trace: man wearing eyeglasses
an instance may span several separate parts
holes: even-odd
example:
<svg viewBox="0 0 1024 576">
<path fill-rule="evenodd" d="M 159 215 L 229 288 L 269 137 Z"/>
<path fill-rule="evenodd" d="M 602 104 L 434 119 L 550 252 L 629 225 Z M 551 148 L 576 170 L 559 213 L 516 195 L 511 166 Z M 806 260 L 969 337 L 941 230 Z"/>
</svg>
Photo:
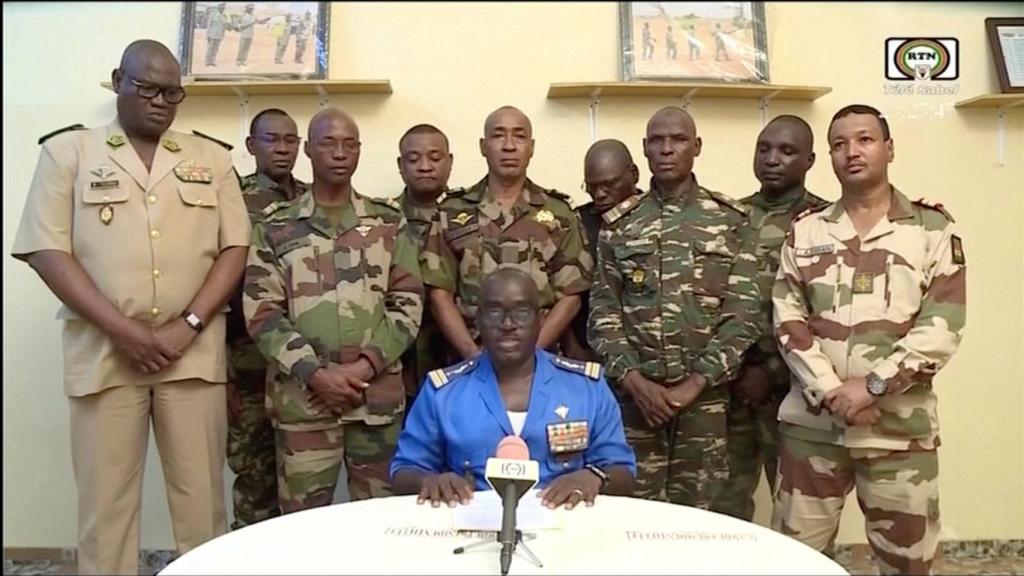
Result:
<svg viewBox="0 0 1024 576">
<path fill-rule="evenodd" d="M 352 118 L 338 109 L 327 108 L 311 118 L 305 152 L 311 161 L 314 178 L 311 192 L 272 213 L 255 226 L 242 299 L 248 330 L 270 364 L 268 400 L 276 437 L 279 495 L 282 514 L 331 504 L 342 462 L 346 466 L 349 494 L 353 500 L 391 495 L 387 470 L 396 445 L 405 404 L 400 356 L 412 343 L 419 328 L 423 307 L 423 291 L 415 246 L 397 201 L 362 196 L 351 183 L 360 159 L 359 129 Z"/>
<path fill-rule="evenodd" d="M 450 367 L 432 371 L 410 413 L 390 469 L 397 494 L 418 494 L 420 504 L 429 500 L 433 506 L 467 504 L 475 490 L 486 490 L 485 467 L 501 439 L 511 435 L 520 436 L 529 448 L 530 457 L 540 462 L 540 486 L 544 504 L 552 508 L 563 505 L 569 510 L 582 503 L 592 505 L 598 494 L 631 495 L 636 468 L 633 449 L 626 443 L 619 406 L 604 380 L 600 365 L 556 356 L 536 347 L 540 331 L 540 295 L 533 277 L 519 269 L 503 268 L 483 279 L 477 317 L 485 350 L 481 355 Z"/>
<path fill-rule="evenodd" d="M 224 308 L 243 271 L 251 229 L 229 153 L 209 140 L 169 130 L 185 93 L 180 84 L 180 66 L 168 48 L 150 39 L 130 43 L 111 79 L 117 96 L 117 119 L 104 127 L 63 131 L 46 136 L 12 252 L 33 267 L 64 305 L 57 317 L 64 319 L 65 391 L 69 397 L 73 463 L 78 495 L 78 569 L 81 574 L 137 572 L 142 479 L 151 424 L 162 461 L 177 550 L 181 554 L 226 531 L 222 473 L 226 449 Z"/>
<path fill-rule="evenodd" d="M 233 487 L 234 517 L 233 530 L 279 515 L 276 474 L 274 432 L 265 405 L 267 363 L 246 330 L 241 301 L 241 282 L 232 299 L 227 328 L 228 348 L 228 464 L 236 476 Z M 261 111 L 253 118 L 245 145 L 256 161 L 256 172 L 241 179 L 242 192 L 251 220 L 254 225 L 283 206 L 308 192 L 308 185 L 293 177 L 292 171 L 297 158 L 300 142 L 295 121 L 283 110 L 272 108 Z"/>
</svg>

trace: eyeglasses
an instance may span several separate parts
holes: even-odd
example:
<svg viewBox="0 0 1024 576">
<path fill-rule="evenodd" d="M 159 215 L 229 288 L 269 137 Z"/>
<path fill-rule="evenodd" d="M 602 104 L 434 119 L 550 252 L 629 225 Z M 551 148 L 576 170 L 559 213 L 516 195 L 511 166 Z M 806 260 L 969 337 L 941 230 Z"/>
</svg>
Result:
<svg viewBox="0 0 1024 576">
<path fill-rule="evenodd" d="M 139 96 L 148 99 L 153 99 L 162 93 L 165 101 L 169 104 L 177 104 L 183 101 L 186 96 L 185 90 L 180 86 L 162 86 L 140 81 L 128 74 L 122 71 L 132 84 L 136 87 L 136 91 Z"/>
<path fill-rule="evenodd" d="M 527 307 L 521 307 L 510 309 L 495 307 L 481 309 L 481 321 L 489 325 L 496 326 L 503 324 L 508 317 L 516 326 L 524 326 L 533 320 L 536 316 L 536 309 Z"/>
<path fill-rule="evenodd" d="M 293 135 L 280 136 L 273 134 L 264 134 L 257 137 L 261 142 L 270 146 L 275 146 L 282 142 L 288 146 L 293 147 L 297 147 L 301 142 L 301 138 Z"/>
</svg>

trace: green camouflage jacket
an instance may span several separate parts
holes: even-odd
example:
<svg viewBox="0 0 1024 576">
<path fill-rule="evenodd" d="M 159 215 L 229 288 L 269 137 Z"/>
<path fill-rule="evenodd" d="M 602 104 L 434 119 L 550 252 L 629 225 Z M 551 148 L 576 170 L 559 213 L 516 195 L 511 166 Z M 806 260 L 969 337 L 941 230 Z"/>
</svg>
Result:
<svg viewBox="0 0 1024 576">
<path fill-rule="evenodd" d="M 962 242 L 955 233 L 952 218 L 940 207 L 912 201 L 894 188 L 890 212 L 861 240 L 841 201 L 798 218 L 782 247 L 779 273 L 773 290 L 774 322 L 783 357 L 793 372 L 791 388 L 780 409 L 783 433 L 854 448 L 874 448 L 890 450 L 929 449 L 939 445 L 933 377 L 957 350 L 965 324 L 966 270 Z M 831 415 L 821 404 L 827 392 L 849 379 L 866 376 L 871 371 L 888 381 L 890 391 L 876 402 L 883 415 L 876 424 L 847 427 L 844 419 Z"/>
<path fill-rule="evenodd" d="M 342 228 L 336 231 L 310 194 L 276 211 L 254 229 L 253 245 L 250 250 L 243 299 L 248 328 L 264 356 L 272 361 L 273 376 L 269 393 L 272 419 L 277 427 L 304 430 L 331 428 L 344 420 L 362 420 L 369 424 L 389 423 L 405 407 L 399 357 L 413 341 L 418 330 L 423 308 L 423 291 L 414 244 L 399 206 L 394 200 L 369 198 L 354 192 L 343 213 Z M 365 393 L 367 403 L 338 417 L 311 410 L 307 386 L 312 373 L 328 363 L 349 363 L 362 356 L 369 360 L 377 375 Z"/>
<path fill-rule="evenodd" d="M 617 381 L 633 368 L 651 380 L 666 383 L 678 381 L 696 372 L 702 374 L 713 387 L 732 378 L 739 369 L 743 355 L 762 333 L 761 299 L 757 281 L 758 262 L 753 252 L 746 209 L 734 199 L 701 187 L 685 199 L 663 200 L 652 184 L 652 191 L 631 202 L 628 210 L 613 209 L 605 215 L 605 224 L 600 233 L 597 271 L 591 291 L 590 343 L 604 360 L 608 375 Z"/>
</svg>

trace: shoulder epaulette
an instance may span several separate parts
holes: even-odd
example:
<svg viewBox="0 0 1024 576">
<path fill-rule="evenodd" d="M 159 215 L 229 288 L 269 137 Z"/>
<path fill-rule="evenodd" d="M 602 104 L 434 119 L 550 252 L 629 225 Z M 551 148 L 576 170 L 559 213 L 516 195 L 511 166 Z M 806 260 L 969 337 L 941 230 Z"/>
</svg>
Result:
<svg viewBox="0 0 1024 576">
<path fill-rule="evenodd" d="M 433 370 L 428 373 L 428 377 L 433 385 L 435 389 L 439 389 L 452 380 L 472 370 L 477 364 L 477 358 L 472 358 L 446 368 Z"/>
<path fill-rule="evenodd" d="M 394 198 L 380 197 L 366 197 L 367 200 L 375 204 L 387 207 L 393 210 L 398 212 L 402 212 L 402 207 L 398 200 Z"/>
<path fill-rule="evenodd" d="M 72 124 L 74 125 L 67 126 L 46 134 L 39 138 L 37 142 L 40 145 L 52 137 L 67 131 L 83 130 L 86 129 L 84 125 L 80 124 Z"/>
<path fill-rule="evenodd" d="M 274 201 L 263 208 L 261 212 L 264 217 L 269 217 L 281 209 L 286 207 L 290 205 L 290 203 L 285 201 Z"/>
<path fill-rule="evenodd" d="M 806 194 L 806 198 L 812 203 L 818 206 L 822 206 L 830 204 L 831 202 L 807 190 Z"/>
<path fill-rule="evenodd" d="M 607 224 L 612 224 L 628 213 L 638 205 L 644 196 L 642 193 L 637 193 L 623 200 L 601 215 L 603 221 Z"/>
<path fill-rule="evenodd" d="M 571 359 L 556 355 L 552 355 L 552 361 L 558 367 L 567 371 L 583 375 L 592 380 L 598 380 L 601 375 L 601 365 L 595 362 L 587 362 Z"/>
<path fill-rule="evenodd" d="M 945 216 L 950 222 L 955 222 L 954 218 L 953 218 L 949 212 L 945 210 L 945 209 L 941 203 L 932 203 L 923 198 L 918 198 L 920 199 L 912 201 L 913 204 L 931 209 L 939 212 Z"/>
<path fill-rule="evenodd" d="M 821 211 L 834 204 L 831 202 L 827 202 L 820 205 L 808 207 L 794 217 L 793 222 L 798 221 L 810 215 Z"/>
<path fill-rule="evenodd" d="M 717 201 L 739 212 L 744 215 L 749 215 L 749 208 L 738 200 L 719 192 L 705 189 L 710 196 Z"/>
<path fill-rule="evenodd" d="M 447 199 L 460 197 L 464 195 L 468 192 L 468 189 L 463 187 L 459 187 L 455 188 L 451 188 L 445 191 L 441 198 L 438 200 L 441 202 Z"/>
<path fill-rule="evenodd" d="M 193 129 L 192 133 L 197 136 L 209 140 L 218 144 L 226 149 L 226 150 L 231 151 L 233 148 L 233 146 L 225 142 L 203 133 Z"/>
<path fill-rule="evenodd" d="M 545 193 L 550 196 L 561 200 L 567 204 L 571 205 L 572 201 L 570 196 L 555 189 L 545 189 Z"/>
</svg>

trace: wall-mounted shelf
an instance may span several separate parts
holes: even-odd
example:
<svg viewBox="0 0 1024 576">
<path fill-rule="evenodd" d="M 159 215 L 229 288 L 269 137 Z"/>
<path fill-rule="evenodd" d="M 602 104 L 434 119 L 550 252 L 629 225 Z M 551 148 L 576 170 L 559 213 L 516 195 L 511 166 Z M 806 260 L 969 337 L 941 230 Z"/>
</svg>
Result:
<svg viewBox="0 0 1024 576">
<path fill-rule="evenodd" d="M 954 107 L 960 109 L 996 109 L 997 117 L 997 161 L 1000 166 L 1005 165 L 1005 147 L 1006 113 L 1008 109 L 1024 105 L 1024 93 L 1006 94 L 986 94 L 960 101 L 955 103 Z"/>
<path fill-rule="evenodd" d="M 551 99 L 570 98 L 587 98 L 589 102 L 589 119 L 591 142 L 595 141 L 597 134 L 597 111 L 601 97 L 641 97 L 680 98 L 684 108 L 689 106 L 693 98 L 725 98 L 758 100 L 762 125 L 763 127 L 768 102 L 774 99 L 813 101 L 830 92 L 830 87 L 735 83 L 679 82 L 584 82 L 580 83 L 554 83 L 550 85 L 547 97 Z"/>
</svg>

